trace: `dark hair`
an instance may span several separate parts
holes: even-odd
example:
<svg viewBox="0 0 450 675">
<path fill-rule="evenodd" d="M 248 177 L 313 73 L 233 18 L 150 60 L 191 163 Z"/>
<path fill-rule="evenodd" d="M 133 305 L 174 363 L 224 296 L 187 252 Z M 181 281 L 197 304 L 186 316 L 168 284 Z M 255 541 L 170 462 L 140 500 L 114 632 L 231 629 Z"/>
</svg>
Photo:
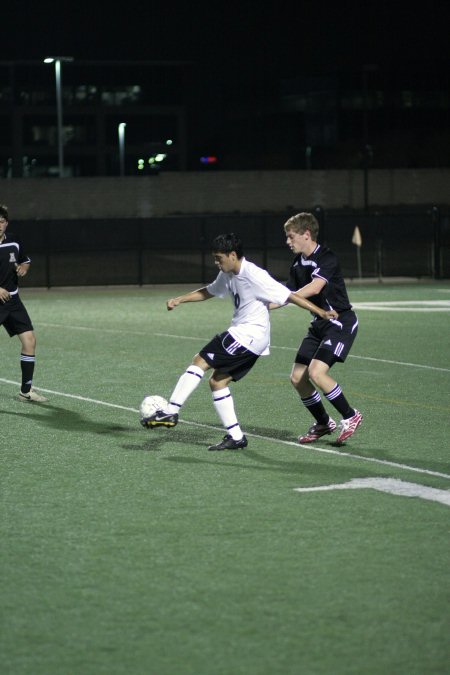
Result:
<svg viewBox="0 0 450 675">
<path fill-rule="evenodd" d="M 0 204 L 0 218 L 4 218 L 7 221 L 9 221 L 8 211 L 8 207 L 6 205 Z"/>
<path fill-rule="evenodd" d="M 228 233 L 226 234 L 222 234 L 215 237 L 212 242 L 212 253 L 224 253 L 229 254 L 234 251 L 239 259 L 243 257 L 244 254 L 242 241 L 240 239 L 236 234 L 232 233 Z"/>
</svg>

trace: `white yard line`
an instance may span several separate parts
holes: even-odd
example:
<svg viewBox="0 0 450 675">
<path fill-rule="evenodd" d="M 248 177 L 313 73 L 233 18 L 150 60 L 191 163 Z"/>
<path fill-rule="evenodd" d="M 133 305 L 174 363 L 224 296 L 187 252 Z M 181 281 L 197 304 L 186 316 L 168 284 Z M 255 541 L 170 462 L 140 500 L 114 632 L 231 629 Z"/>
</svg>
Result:
<svg viewBox="0 0 450 675">
<path fill-rule="evenodd" d="M 450 479 L 450 475 L 443 473 L 416 467 L 405 464 L 384 460 L 374 457 L 365 457 L 340 450 L 336 450 L 329 448 L 322 448 L 316 445 L 300 445 L 293 441 L 288 441 L 258 434 L 246 433 L 248 437 L 262 440 L 315 452 L 328 454 L 381 465 L 425 475 L 433 476 L 448 479 Z M 94 404 L 127 411 L 138 414 L 138 409 L 78 395 L 39 387 L 35 390 L 58 396 L 60 396 Z M 191 426 L 221 431 L 224 430 L 220 427 L 183 420 L 179 421 L 185 424 Z M 3 378 L 0 378 L 0 382 L 13 385 L 18 388 L 21 383 Z M 40 405 L 31 403 L 27 404 L 22 405 Z"/>
</svg>

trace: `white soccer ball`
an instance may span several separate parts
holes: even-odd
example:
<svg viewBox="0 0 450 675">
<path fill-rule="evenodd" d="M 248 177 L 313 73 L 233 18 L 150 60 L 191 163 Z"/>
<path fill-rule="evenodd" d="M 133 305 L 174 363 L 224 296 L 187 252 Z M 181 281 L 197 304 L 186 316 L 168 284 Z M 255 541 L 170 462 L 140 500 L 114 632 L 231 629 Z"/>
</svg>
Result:
<svg viewBox="0 0 450 675">
<path fill-rule="evenodd" d="M 145 397 L 140 405 L 140 417 L 141 421 L 148 418 L 154 414 L 158 410 L 164 410 L 168 404 L 167 400 L 160 396 L 156 395 L 150 395 Z"/>
</svg>

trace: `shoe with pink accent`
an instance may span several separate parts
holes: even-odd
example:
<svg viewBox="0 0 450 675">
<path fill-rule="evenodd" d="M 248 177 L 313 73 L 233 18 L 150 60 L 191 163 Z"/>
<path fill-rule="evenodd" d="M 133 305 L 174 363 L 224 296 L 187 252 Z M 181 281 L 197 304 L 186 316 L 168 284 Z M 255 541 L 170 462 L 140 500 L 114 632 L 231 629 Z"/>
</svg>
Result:
<svg viewBox="0 0 450 675">
<path fill-rule="evenodd" d="M 325 435 L 330 434 L 338 427 L 336 423 L 330 416 L 328 423 L 325 425 L 321 425 L 317 423 L 313 424 L 309 429 L 307 433 L 303 435 L 298 437 L 298 443 L 303 444 L 314 442 L 320 438 Z"/>
<path fill-rule="evenodd" d="M 351 417 L 347 419 L 342 419 L 339 424 L 339 430 L 340 432 L 338 437 L 336 443 L 340 445 L 345 441 L 351 436 L 352 436 L 359 426 L 363 420 L 363 416 L 359 411 L 355 409 L 355 414 Z"/>
</svg>

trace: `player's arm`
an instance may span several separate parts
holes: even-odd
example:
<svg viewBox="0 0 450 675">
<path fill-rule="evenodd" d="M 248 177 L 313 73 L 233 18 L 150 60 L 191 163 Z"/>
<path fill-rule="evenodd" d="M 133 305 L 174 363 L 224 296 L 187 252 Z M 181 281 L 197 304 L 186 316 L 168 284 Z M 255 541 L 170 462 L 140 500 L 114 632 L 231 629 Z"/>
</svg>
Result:
<svg viewBox="0 0 450 675">
<path fill-rule="evenodd" d="M 306 309 L 324 319 L 334 319 L 338 318 L 338 313 L 333 310 L 324 310 L 320 308 L 316 305 L 305 298 L 300 297 L 297 292 L 289 295 L 287 302 L 295 304 L 300 307 Z"/>
<path fill-rule="evenodd" d="M 294 292 L 299 297 L 306 298 L 314 296 L 319 294 L 326 285 L 326 281 L 322 278 L 316 277 L 309 283 Z"/>
<path fill-rule="evenodd" d="M 285 307 L 287 303 L 281 304 L 279 304 L 271 302 L 270 304 L 269 302 L 268 308 L 270 311 L 273 310 L 283 307 Z"/>
<path fill-rule="evenodd" d="M 195 302 L 207 300 L 215 296 L 209 293 L 205 286 L 201 288 L 193 291 L 183 295 L 167 300 L 166 304 L 169 311 L 172 310 L 180 304 L 188 302 Z"/>
</svg>

